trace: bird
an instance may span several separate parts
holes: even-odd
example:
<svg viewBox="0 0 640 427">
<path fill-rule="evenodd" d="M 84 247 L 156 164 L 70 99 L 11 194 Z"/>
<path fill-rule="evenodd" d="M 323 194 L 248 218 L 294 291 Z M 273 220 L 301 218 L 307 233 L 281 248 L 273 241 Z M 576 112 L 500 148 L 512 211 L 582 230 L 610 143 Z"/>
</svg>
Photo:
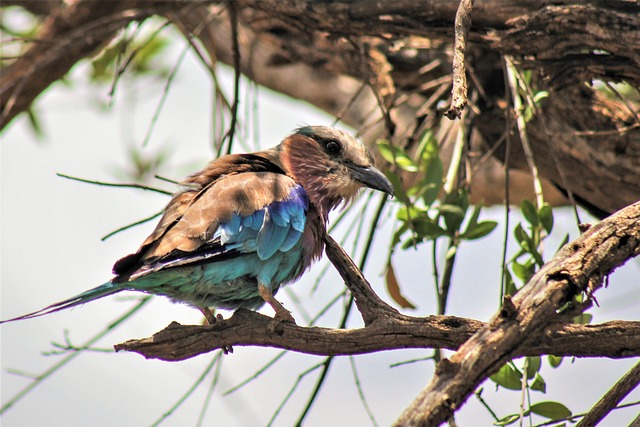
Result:
<svg viewBox="0 0 640 427">
<path fill-rule="evenodd" d="M 4 323 L 36 317 L 67 309 L 123 291 L 135 291 L 164 296 L 175 302 L 185 303 L 199 309 L 210 323 L 216 322 L 210 308 L 257 310 L 266 303 L 273 308 L 276 320 L 295 323 L 292 314 L 274 297 L 280 287 L 296 281 L 322 254 L 324 247 L 323 239 L 330 211 L 349 204 L 361 189 L 367 187 L 393 196 L 393 186 L 381 171 L 375 167 L 374 157 L 364 144 L 345 131 L 325 126 L 303 126 L 295 130 L 274 147 L 253 153 L 225 155 L 212 161 L 200 171 L 187 177 L 167 205 L 159 222 L 137 251 L 118 260 L 113 268 L 114 277 L 104 284 L 34 312 L 0 322 Z"/>
</svg>

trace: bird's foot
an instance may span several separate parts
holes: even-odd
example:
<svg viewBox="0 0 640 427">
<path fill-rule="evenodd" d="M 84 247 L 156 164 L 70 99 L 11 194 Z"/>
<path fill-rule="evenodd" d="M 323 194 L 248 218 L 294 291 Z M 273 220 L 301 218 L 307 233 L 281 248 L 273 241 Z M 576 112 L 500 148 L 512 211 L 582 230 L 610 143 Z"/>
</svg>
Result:
<svg viewBox="0 0 640 427">
<path fill-rule="evenodd" d="M 280 302 L 275 299 L 270 289 L 260 283 L 259 288 L 259 293 L 266 303 L 267 303 L 274 309 L 275 313 L 274 320 L 276 325 L 285 322 L 296 324 L 295 320 L 291 314 Z"/>
<path fill-rule="evenodd" d="M 284 322 L 296 325 L 295 319 L 293 317 L 290 312 L 280 305 L 279 309 L 276 309 L 276 313 L 273 319 L 268 322 L 267 329 L 270 335 L 275 332 L 279 335 L 282 335 L 283 331 L 282 327 Z"/>
<path fill-rule="evenodd" d="M 223 322 L 224 320 L 223 316 L 219 313 L 215 314 L 211 309 L 207 308 L 200 308 L 201 313 L 205 316 L 206 322 L 210 325 Z M 230 345 L 226 346 L 224 345 L 219 348 L 224 352 L 222 353 L 226 355 L 232 353 L 233 353 L 233 347 Z"/>
<path fill-rule="evenodd" d="M 276 308 L 276 313 L 273 320 L 277 320 L 279 322 L 288 322 L 293 324 L 296 325 L 296 322 L 292 315 L 290 311 L 286 309 L 281 305 L 280 306 L 277 310 Z"/>
</svg>

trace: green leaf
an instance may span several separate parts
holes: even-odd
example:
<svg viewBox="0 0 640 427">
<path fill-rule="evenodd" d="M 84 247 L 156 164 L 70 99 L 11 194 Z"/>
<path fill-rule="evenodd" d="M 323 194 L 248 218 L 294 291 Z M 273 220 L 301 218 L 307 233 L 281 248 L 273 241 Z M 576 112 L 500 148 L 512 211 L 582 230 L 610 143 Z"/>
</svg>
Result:
<svg viewBox="0 0 640 427">
<path fill-rule="evenodd" d="M 551 206 L 545 203 L 539 210 L 538 215 L 540 222 L 547 233 L 549 235 L 552 231 L 554 223 L 554 219 L 552 210 Z"/>
<path fill-rule="evenodd" d="M 579 324 L 585 325 L 590 323 L 591 322 L 593 317 L 592 314 L 586 313 L 582 313 L 573 318 L 573 322 Z"/>
<path fill-rule="evenodd" d="M 422 217 L 417 219 L 412 222 L 413 229 L 417 234 L 419 238 L 435 239 L 442 236 L 448 235 L 447 231 L 442 228 L 435 222 L 428 217 Z"/>
<path fill-rule="evenodd" d="M 536 92 L 533 97 L 533 102 L 535 105 L 539 105 L 540 101 L 543 99 L 547 98 L 549 95 L 550 94 L 546 91 L 538 91 L 540 92 Z"/>
<path fill-rule="evenodd" d="M 463 190 L 459 190 L 451 194 L 448 194 L 443 205 L 439 208 L 443 217 L 444 217 L 446 228 L 451 235 L 458 232 L 466 214 L 469 205 L 467 192 Z"/>
<path fill-rule="evenodd" d="M 469 228 L 460 236 L 462 239 L 471 240 L 479 239 L 486 236 L 490 233 L 495 229 L 497 225 L 497 221 L 484 221 L 477 224 L 473 229 L 469 230 Z"/>
<path fill-rule="evenodd" d="M 563 357 L 561 356 L 548 355 L 547 357 L 549 365 L 553 368 L 556 368 L 561 365 L 562 361 L 563 361 Z"/>
<path fill-rule="evenodd" d="M 400 243 L 402 235 L 408 231 L 409 229 L 409 225 L 407 222 L 403 222 L 399 228 L 394 234 L 391 245 L 393 247 L 397 246 Z"/>
<path fill-rule="evenodd" d="M 394 197 L 402 203 L 406 205 L 411 205 L 411 201 L 405 191 L 400 178 L 397 174 L 390 170 L 385 170 L 384 174 L 389 180 L 391 182 L 394 189 Z"/>
<path fill-rule="evenodd" d="M 397 217 L 400 221 L 405 222 L 410 222 L 417 219 L 424 218 L 429 218 L 427 209 L 423 209 L 415 206 L 405 206 L 398 210 Z"/>
<path fill-rule="evenodd" d="M 520 223 L 519 223 L 514 230 L 514 234 L 517 241 L 522 248 L 528 253 L 531 248 L 533 247 L 531 239 L 525 231 Z"/>
<path fill-rule="evenodd" d="M 433 159 L 439 158 L 439 151 L 438 142 L 434 135 L 432 130 L 428 129 L 424 134 L 421 140 L 417 151 L 419 160 L 421 158 L 421 167 L 425 161 L 429 161 Z"/>
<path fill-rule="evenodd" d="M 439 157 L 435 157 L 424 164 L 422 167 L 424 171 L 424 176 L 421 185 L 425 187 L 425 191 L 423 193 L 423 199 L 426 206 L 431 206 L 437 198 L 442 188 L 443 182 L 443 164 Z"/>
<path fill-rule="evenodd" d="M 535 261 L 538 266 L 541 267 L 544 265 L 544 261 L 542 257 L 535 247 L 533 247 L 529 252 Z"/>
<path fill-rule="evenodd" d="M 535 375 L 534 380 L 530 387 L 532 390 L 541 391 L 542 393 L 546 393 L 546 384 L 544 380 L 539 373 L 538 371 Z"/>
<path fill-rule="evenodd" d="M 527 375 L 527 379 L 532 379 L 538 372 L 540 368 L 541 364 L 541 360 L 540 356 L 530 356 L 532 357 L 527 357 L 528 361 L 527 369 L 526 371 Z"/>
<path fill-rule="evenodd" d="M 537 210 L 533 203 L 528 200 L 524 199 L 520 205 L 521 211 L 526 220 L 534 227 L 539 224 L 539 220 Z"/>
<path fill-rule="evenodd" d="M 378 140 L 377 143 L 379 151 L 385 160 L 392 164 L 396 165 L 402 169 L 407 171 L 414 172 L 418 171 L 418 167 L 410 157 L 405 153 L 403 149 L 391 143 L 387 140 Z"/>
<path fill-rule="evenodd" d="M 475 205 L 471 216 L 468 222 L 467 229 L 466 227 L 465 233 L 466 233 L 471 229 L 477 225 L 479 216 L 481 211 L 481 206 L 482 205 L 479 204 Z"/>
<path fill-rule="evenodd" d="M 531 412 L 549 419 L 554 420 L 564 419 L 569 417 L 573 414 L 566 406 L 558 402 L 549 401 L 545 402 L 540 402 L 535 404 L 530 407 Z"/>
<path fill-rule="evenodd" d="M 28 118 L 29 123 L 37 139 L 42 139 L 44 136 L 44 132 L 42 128 L 39 116 L 35 110 L 34 110 L 33 103 L 26 111 Z"/>
<path fill-rule="evenodd" d="M 515 275 L 519 279 L 525 283 L 529 281 L 532 276 L 534 272 L 534 263 L 530 260 L 528 260 L 524 263 L 518 263 L 515 259 L 512 263 L 512 268 Z"/>
<path fill-rule="evenodd" d="M 509 364 L 505 364 L 505 365 L 501 367 L 499 371 L 494 374 L 490 376 L 490 379 L 501 387 L 513 390 L 521 390 L 522 386 L 522 376 L 521 372 Z"/>
<path fill-rule="evenodd" d="M 509 271 L 510 270 L 506 270 L 505 279 L 505 292 L 504 290 L 505 295 L 514 295 L 516 294 L 518 290 Z"/>
</svg>

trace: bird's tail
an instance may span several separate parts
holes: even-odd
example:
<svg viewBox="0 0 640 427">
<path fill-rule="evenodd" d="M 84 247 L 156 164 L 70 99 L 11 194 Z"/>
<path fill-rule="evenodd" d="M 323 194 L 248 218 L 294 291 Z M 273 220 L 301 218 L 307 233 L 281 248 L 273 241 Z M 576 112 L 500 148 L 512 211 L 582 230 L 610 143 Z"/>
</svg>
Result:
<svg viewBox="0 0 640 427">
<path fill-rule="evenodd" d="M 73 297 L 51 305 L 47 307 L 37 311 L 21 316 L 6 320 L 0 321 L 0 324 L 14 321 L 27 319 L 41 316 L 63 310 L 92 301 L 121 291 L 125 289 L 119 284 L 115 284 L 110 281 L 97 287 L 93 288 Z"/>
</svg>

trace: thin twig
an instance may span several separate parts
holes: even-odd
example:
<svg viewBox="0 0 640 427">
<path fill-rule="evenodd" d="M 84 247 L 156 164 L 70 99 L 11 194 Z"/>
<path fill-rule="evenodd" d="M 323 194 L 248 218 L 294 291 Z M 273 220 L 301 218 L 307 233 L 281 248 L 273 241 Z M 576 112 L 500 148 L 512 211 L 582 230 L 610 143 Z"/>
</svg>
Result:
<svg viewBox="0 0 640 427">
<path fill-rule="evenodd" d="M 241 72 L 240 63 L 240 54 L 238 28 L 237 9 L 234 1 L 228 1 L 227 6 L 231 27 L 231 33 L 233 57 L 234 79 L 234 98 L 231 110 L 231 121 L 227 135 L 228 139 L 227 154 L 231 153 L 234 137 L 238 119 L 239 93 Z"/>
<path fill-rule="evenodd" d="M 172 415 L 174 411 L 182 405 L 193 393 L 196 389 L 204 380 L 209 373 L 213 368 L 221 359 L 222 351 L 218 351 L 211 361 L 203 371 L 201 375 L 196 380 L 193 384 L 174 405 L 151 425 L 153 427 L 160 425 L 165 419 Z"/>
<path fill-rule="evenodd" d="M 465 68 L 465 55 L 468 32 L 471 25 L 471 14 L 473 6 L 473 0 L 461 0 L 458 7 L 455 19 L 454 29 L 455 35 L 454 41 L 453 62 L 453 76 L 452 99 L 450 108 L 445 114 L 449 119 L 453 120 L 460 117 L 462 112 L 467 104 L 467 84 Z"/>
<path fill-rule="evenodd" d="M 509 171 L 511 148 L 511 115 L 508 107 L 505 111 L 506 132 L 505 130 L 505 153 L 504 160 L 505 182 L 504 201 L 505 205 L 504 220 L 504 229 L 501 266 L 502 275 L 501 276 L 501 282 L 499 304 L 503 303 L 506 292 L 508 270 L 507 269 L 507 257 L 509 236 L 510 220 L 510 169 Z M 506 65 L 503 61 L 503 73 L 505 94 L 508 93 L 509 87 Z"/>
<path fill-rule="evenodd" d="M 526 123 L 522 109 L 522 101 L 518 92 L 518 83 L 516 75 L 517 72 L 512 60 L 509 56 L 505 56 L 507 75 L 511 91 L 514 108 L 516 112 L 516 122 L 522 146 L 533 180 L 534 191 L 536 198 L 536 206 L 538 210 L 544 205 L 544 199 L 540 177 L 526 130 Z"/>
<path fill-rule="evenodd" d="M 104 241 L 113 236 L 121 232 L 139 225 L 143 224 L 152 220 L 162 215 L 163 211 L 161 211 L 143 219 L 127 225 L 121 227 L 109 233 L 101 238 L 101 241 Z"/>
<path fill-rule="evenodd" d="M 283 400 L 274 413 L 272 417 L 268 422 L 267 426 L 271 426 L 282 409 L 297 388 L 300 383 L 305 376 L 319 368 L 323 364 L 316 364 L 301 373 Z M 295 426 L 300 426 L 301 424 L 299 421 Z"/>
<path fill-rule="evenodd" d="M 204 403 L 197 422 L 196 427 L 202 426 L 208 408 L 214 391 L 218 383 L 220 377 L 220 373 L 222 364 L 222 359 L 220 359 L 216 366 L 211 383 L 207 392 Z M 217 354 L 220 356 L 220 353 Z"/>
<path fill-rule="evenodd" d="M 354 357 L 350 355 L 349 359 L 353 376 L 354 376 L 354 382 L 356 386 L 360 400 L 372 424 L 377 427 L 378 424 L 372 411 L 364 395 L 364 392 L 362 388 Z"/>
<path fill-rule="evenodd" d="M 629 371 L 597 402 L 580 422 L 575 427 L 589 427 L 598 425 L 624 398 L 640 384 L 640 361 Z"/>
<path fill-rule="evenodd" d="M 174 79 L 191 45 L 187 43 L 181 52 L 177 60 L 168 77 L 162 92 L 160 100 L 157 105 L 143 141 L 142 146 L 146 147 L 149 141 L 164 105 L 168 96 L 169 90 Z"/>
<path fill-rule="evenodd" d="M 39 385 L 46 379 L 51 376 L 81 354 L 81 352 L 72 352 L 41 374 L 32 382 L 14 396 L 0 408 L 0 415 L 2 414 Z M 143 307 L 152 297 L 146 295 L 140 302 L 117 319 L 108 325 L 96 335 L 85 342 L 81 347 L 89 347 L 101 339 L 120 325 Z"/>
<path fill-rule="evenodd" d="M 135 188 L 158 193 L 166 195 L 171 195 L 172 193 L 167 191 L 152 187 L 140 184 L 134 183 L 111 183 L 80 178 L 60 173 L 56 173 L 57 176 L 68 179 L 81 182 L 103 186 L 112 187 Z"/>
<path fill-rule="evenodd" d="M 221 395 L 226 396 L 236 391 L 255 379 L 259 377 L 262 373 L 266 372 L 267 369 L 275 364 L 279 360 L 288 352 L 282 351 L 268 362 L 264 366 L 251 376 L 237 385 L 226 391 Z"/>
</svg>

